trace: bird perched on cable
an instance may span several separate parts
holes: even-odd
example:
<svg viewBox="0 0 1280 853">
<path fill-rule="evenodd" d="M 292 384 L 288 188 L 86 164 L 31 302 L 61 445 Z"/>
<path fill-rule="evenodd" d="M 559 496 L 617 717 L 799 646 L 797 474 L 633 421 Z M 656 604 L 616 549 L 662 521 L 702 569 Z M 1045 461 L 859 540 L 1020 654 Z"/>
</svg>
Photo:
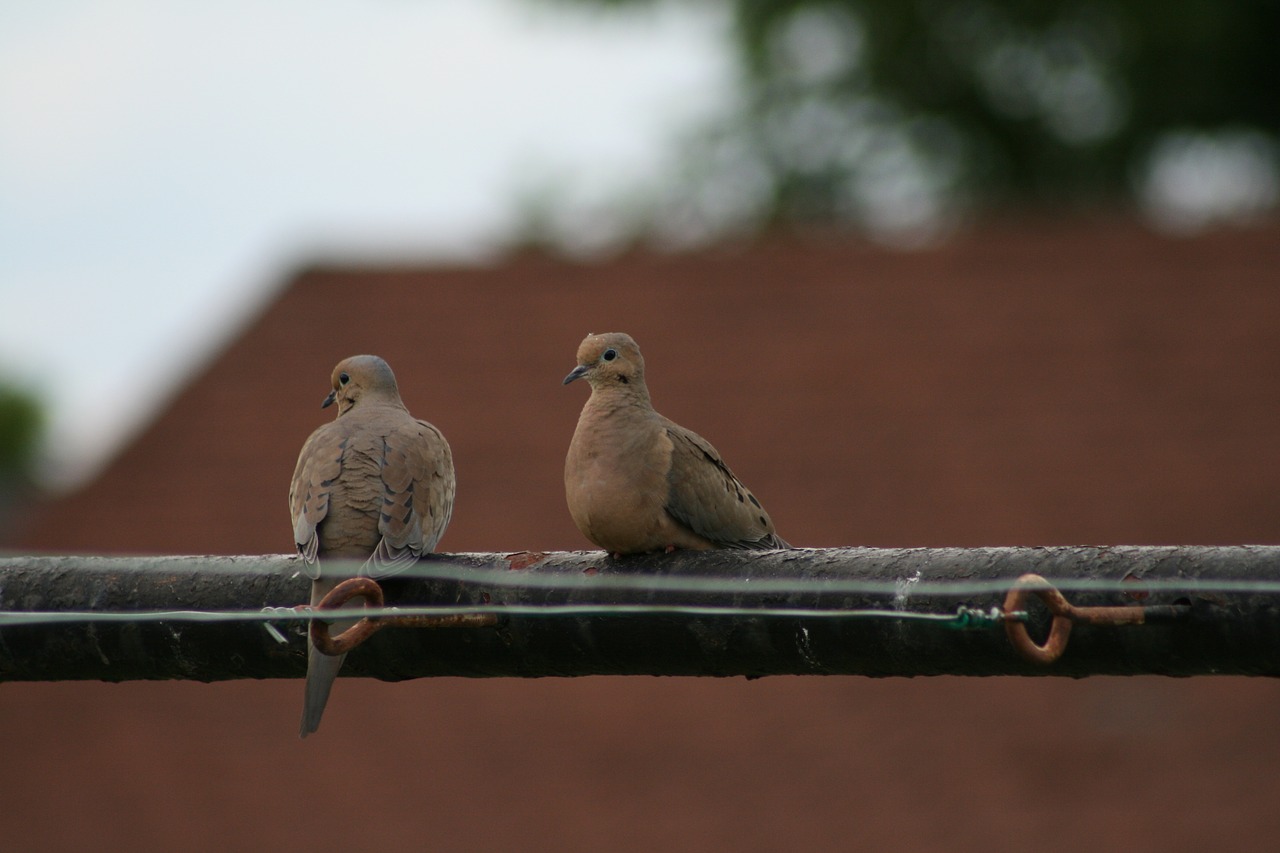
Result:
<svg viewBox="0 0 1280 853">
<path fill-rule="evenodd" d="M 617 555 L 659 550 L 727 548 L 746 549 L 778 549 L 791 547 L 776 534 L 772 520 L 756 498 L 729 469 L 711 443 L 655 412 L 645 381 L 645 366 L 637 343 L 625 333 L 589 334 L 577 349 L 577 366 L 564 378 L 564 385 L 584 377 L 592 392 L 582 411 L 565 462 L 566 501 L 577 528 L 593 543 Z"/>
<path fill-rule="evenodd" d="M 323 569 L 325 560 L 363 561 L 358 574 L 378 579 L 405 570 L 436 546 L 450 521 L 455 495 L 455 476 L 450 447 L 437 427 L 413 417 L 402 402 L 392 369 L 382 358 L 362 354 L 340 361 L 331 373 L 331 389 L 321 408 L 337 404 L 336 419 L 316 429 L 302 446 L 288 496 L 296 546 L 313 581 L 310 600 L 313 607 L 338 583 L 351 574 Z M 345 656 L 327 656 L 308 642 L 308 667 L 300 735 L 304 737 L 317 729 L 329 694 Z M 353 623 L 345 621 L 330 627 L 334 634 Z"/>
</svg>

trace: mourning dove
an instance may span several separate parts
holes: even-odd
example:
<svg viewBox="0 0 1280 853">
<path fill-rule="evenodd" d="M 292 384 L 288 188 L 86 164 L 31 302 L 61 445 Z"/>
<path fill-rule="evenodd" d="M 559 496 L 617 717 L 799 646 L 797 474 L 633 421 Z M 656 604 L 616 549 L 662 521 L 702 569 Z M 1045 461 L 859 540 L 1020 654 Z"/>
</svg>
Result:
<svg viewBox="0 0 1280 853">
<path fill-rule="evenodd" d="M 332 389 L 321 408 L 337 403 L 337 418 L 315 430 L 302 447 L 291 484 L 289 500 L 296 545 L 312 583 L 311 603 L 314 607 L 346 575 L 322 571 L 321 558 L 365 561 L 358 574 L 377 578 L 403 571 L 436 546 L 451 518 L 455 494 L 455 476 L 450 448 L 440 431 L 426 421 L 413 419 L 401 400 L 393 371 L 383 359 L 366 354 L 342 360 L 331 374 Z M 300 736 L 315 732 L 344 656 L 327 656 L 308 643 L 308 668 Z M 330 628 L 335 633 L 352 623 L 339 621 Z"/>
<path fill-rule="evenodd" d="M 766 510 L 725 464 L 716 449 L 704 439 L 655 412 L 645 382 L 643 358 L 635 341 L 625 333 L 589 334 L 577 349 L 578 366 L 564 378 L 564 385 L 585 377 L 592 392 L 582 411 L 565 462 L 566 499 L 575 524 L 587 539 L 616 555 L 660 550 L 726 548 L 749 549 L 778 549 L 791 547 L 777 535 Z"/>
</svg>

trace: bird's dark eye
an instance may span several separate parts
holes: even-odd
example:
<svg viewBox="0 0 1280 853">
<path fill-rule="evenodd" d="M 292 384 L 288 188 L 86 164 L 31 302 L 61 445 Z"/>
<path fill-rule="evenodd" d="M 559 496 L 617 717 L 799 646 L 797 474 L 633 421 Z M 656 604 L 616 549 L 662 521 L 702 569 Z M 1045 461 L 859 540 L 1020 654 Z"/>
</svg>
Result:
<svg viewBox="0 0 1280 853">
<path fill-rule="evenodd" d="M 603 360 L 608 361 L 613 361 L 617 356 L 617 351 L 611 348 L 604 351 L 602 355 Z"/>
<path fill-rule="evenodd" d="M 350 379 L 349 375 L 344 372 L 339 375 L 339 380 L 340 384 L 344 385 L 348 383 Z"/>
</svg>

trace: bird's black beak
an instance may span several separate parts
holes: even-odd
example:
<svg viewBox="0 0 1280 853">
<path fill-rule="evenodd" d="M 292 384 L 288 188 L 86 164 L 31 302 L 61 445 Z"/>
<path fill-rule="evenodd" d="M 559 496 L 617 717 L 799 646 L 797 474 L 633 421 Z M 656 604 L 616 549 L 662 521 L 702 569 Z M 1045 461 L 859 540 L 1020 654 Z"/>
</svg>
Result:
<svg viewBox="0 0 1280 853">
<path fill-rule="evenodd" d="M 578 365 L 565 377 L 562 384 L 566 385 L 580 378 L 587 373 L 590 368 L 590 365 Z"/>
<path fill-rule="evenodd" d="M 335 402 L 336 398 L 336 390 L 329 393 L 325 398 L 322 403 L 321 409 L 326 408 Z"/>
</svg>

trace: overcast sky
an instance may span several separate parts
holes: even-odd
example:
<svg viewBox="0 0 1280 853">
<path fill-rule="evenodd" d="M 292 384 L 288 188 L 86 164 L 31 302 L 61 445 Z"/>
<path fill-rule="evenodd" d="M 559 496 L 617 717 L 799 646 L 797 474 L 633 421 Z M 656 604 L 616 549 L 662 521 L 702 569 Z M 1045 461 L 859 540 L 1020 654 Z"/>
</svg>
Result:
<svg viewBox="0 0 1280 853">
<path fill-rule="evenodd" d="M 46 0 L 0 5 L 0 375 L 38 388 L 52 414 L 52 463 L 62 482 L 83 473 L 148 416 L 156 402 L 217 347 L 294 266 L 317 253 L 372 258 L 385 253 L 414 258 L 470 256 L 492 250 L 513 227 L 516 197 L 549 184 L 564 184 L 574 196 L 597 197 L 659 172 L 675 135 L 729 98 L 732 78 L 722 13 L 713 3 L 607 15 L 525 0 L 289 0 L 188 4 L 157 0 Z"/>
</svg>

